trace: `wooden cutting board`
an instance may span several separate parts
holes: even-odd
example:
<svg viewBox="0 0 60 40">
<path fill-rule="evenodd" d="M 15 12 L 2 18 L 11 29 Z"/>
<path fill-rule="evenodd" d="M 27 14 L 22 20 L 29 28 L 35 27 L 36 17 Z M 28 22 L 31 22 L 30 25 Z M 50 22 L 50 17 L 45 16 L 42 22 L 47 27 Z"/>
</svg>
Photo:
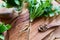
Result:
<svg viewBox="0 0 60 40">
<path fill-rule="evenodd" d="M 11 28 L 11 30 L 8 31 L 8 36 L 10 37 L 8 38 L 9 40 L 28 40 L 28 38 L 29 38 L 29 40 L 37 40 L 38 39 L 38 40 L 42 40 L 43 38 L 46 37 L 47 35 L 50 34 L 52 31 L 54 31 L 55 29 L 51 29 L 47 31 L 42 33 L 42 32 L 38 32 L 38 26 L 43 24 L 46 23 L 45 21 L 46 21 L 45 18 L 38 18 L 38 19 L 36 19 L 31 25 L 29 25 L 30 26 L 30 32 L 29 31 L 25 31 L 21 33 L 19 31 L 22 30 L 26 26 L 26 24 L 29 24 L 29 20 L 26 20 L 26 21 L 22 22 L 23 21 L 23 19 L 25 20 L 26 19 L 30 17 L 26 17 L 28 14 L 20 15 L 21 17 L 20 18 L 22 18 L 22 19 L 20 19 L 20 20 L 16 21 L 16 23 L 14 24 L 14 21 L 12 26 L 15 26 Z M 17 26 L 17 24 L 19 25 Z M 30 33 L 28 34 L 28 32 Z M 49 21 L 48 21 L 49 22 Z M 20 36 L 19 36 L 20 35 Z M 28 37 L 29 36 L 29 37 Z"/>
<path fill-rule="evenodd" d="M 27 16 L 28 17 L 23 16 L 28 14 L 24 14 L 24 15 L 21 15 L 20 18 L 22 19 L 19 20 L 14 24 L 14 21 L 13 23 L 14 27 L 11 28 L 8 32 L 8 39 L 6 40 L 28 40 L 28 36 L 29 34 L 29 40 L 41 40 L 47 36 L 49 34 L 55 30 L 56 29 L 51 29 L 47 31 L 42 33 L 43 32 L 38 32 L 38 26 L 44 24 L 45 23 L 45 19 L 43 18 L 39 18 L 34 21 L 31 25 L 29 25 L 30 27 L 30 33 L 28 34 L 28 31 L 25 31 L 21 33 L 21 36 L 19 32 L 19 31 L 23 29 L 26 25 L 27 24 L 29 24 L 29 21 L 30 20 L 27 20 L 23 22 L 21 22 L 27 18 L 29 17 Z M 20 24 L 17 26 L 15 25 Z M 55 3 L 54 2 L 54 4 L 55 4 Z M 22 18 L 21 17 L 22 16 Z"/>
</svg>

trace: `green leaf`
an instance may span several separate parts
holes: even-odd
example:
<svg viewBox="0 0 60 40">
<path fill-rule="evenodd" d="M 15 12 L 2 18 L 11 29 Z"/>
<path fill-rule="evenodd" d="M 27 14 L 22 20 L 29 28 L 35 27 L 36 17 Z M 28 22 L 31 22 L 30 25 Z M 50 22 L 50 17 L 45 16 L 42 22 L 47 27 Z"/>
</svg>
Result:
<svg viewBox="0 0 60 40">
<path fill-rule="evenodd" d="M 48 14 L 50 15 L 48 16 L 52 17 L 56 14 L 52 12 Z"/>
<path fill-rule="evenodd" d="M 8 24 L 6 26 L 8 31 L 11 27 L 12 26 Z"/>
<path fill-rule="evenodd" d="M 7 24 L 6 26 L 4 23 L 1 23 L 0 26 L 0 33 L 4 33 L 3 32 L 8 30 L 12 27 L 11 26 Z"/>
<path fill-rule="evenodd" d="M 0 24 L 0 33 L 2 33 L 7 30 L 7 29 L 4 24 Z"/>
<path fill-rule="evenodd" d="M 15 0 L 15 2 L 17 5 L 21 5 L 20 4 L 19 0 Z"/>
<path fill-rule="evenodd" d="M 4 37 L 1 33 L 0 36 L 0 40 L 4 40 Z"/>
</svg>

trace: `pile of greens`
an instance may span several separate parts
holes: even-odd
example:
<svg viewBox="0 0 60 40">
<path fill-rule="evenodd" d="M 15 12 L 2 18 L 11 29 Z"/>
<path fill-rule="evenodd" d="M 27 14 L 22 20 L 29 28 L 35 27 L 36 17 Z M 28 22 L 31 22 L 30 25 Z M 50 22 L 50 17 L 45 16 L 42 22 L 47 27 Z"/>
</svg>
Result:
<svg viewBox="0 0 60 40">
<path fill-rule="evenodd" d="M 58 6 L 54 6 L 51 4 L 52 0 L 28 0 L 29 4 L 29 8 L 28 6 L 30 13 L 30 20 L 31 22 L 36 18 L 41 16 L 50 17 L 57 15 L 59 15 L 60 11 L 60 7 Z"/>
<path fill-rule="evenodd" d="M 4 40 L 4 36 L 3 33 L 4 32 L 10 29 L 11 27 L 11 25 L 7 24 L 6 26 L 4 23 L 0 23 L 0 40 Z"/>
<path fill-rule="evenodd" d="M 32 22 L 35 18 L 43 16 L 46 17 L 52 17 L 56 15 L 59 15 L 60 13 L 60 6 L 53 6 L 53 4 L 51 2 L 54 0 L 3 0 L 4 2 L 3 6 L 9 8 L 11 7 L 15 7 L 19 10 L 21 10 L 23 3 L 24 2 L 26 1 L 28 3 L 28 7 L 30 14 L 30 21 Z"/>
</svg>

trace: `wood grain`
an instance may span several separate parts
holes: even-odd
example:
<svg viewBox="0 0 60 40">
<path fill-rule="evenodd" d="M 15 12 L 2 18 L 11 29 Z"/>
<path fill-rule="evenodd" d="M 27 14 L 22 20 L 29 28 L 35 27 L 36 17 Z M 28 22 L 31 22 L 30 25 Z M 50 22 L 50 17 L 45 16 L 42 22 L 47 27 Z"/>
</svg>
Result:
<svg viewBox="0 0 60 40">
<path fill-rule="evenodd" d="M 43 18 L 38 18 L 40 19 L 36 19 L 31 25 L 30 29 L 30 33 L 29 36 L 30 34 L 29 39 L 32 40 L 41 40 L 53 31 L 56 29 L 51 29 L 45 32 L 38 32 L 38 29 L 39 25 L 42 25 L 46 23 L 45 21 L 47 21 Z M 48 20 L 48 22 L 49 22 L 49 21 Z"/>
<path fill-rule="evenodd" d="M 29 27 L 29 14 L 30 13 L 26 12 L 25 13 L 21 15 L 11 22 L 12 28 L 9 30 L 7 35 L 9 36 L 8 39 L 9 40 L 28 40 L 28 34 L 29 30 L 25 31 L 27 30 L 21 32 L 19 31 L 23 30 L 24 26 L 25 28 L 27 24 Z"/>
</svg>

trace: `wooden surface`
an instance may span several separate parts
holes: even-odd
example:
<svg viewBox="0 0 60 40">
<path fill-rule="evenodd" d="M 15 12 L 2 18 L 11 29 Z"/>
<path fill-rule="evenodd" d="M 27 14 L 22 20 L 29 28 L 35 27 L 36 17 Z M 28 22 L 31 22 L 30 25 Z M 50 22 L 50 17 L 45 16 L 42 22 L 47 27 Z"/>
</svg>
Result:
<svg viewBox="0 0 60 40">
<path fill-rule="evenodd" d="M 28 40 L 29 39 L 29 40 L 41 40 L 43 39 L 54 31 L 56 30 L 54 28 L 47 31 L 45 32 L 38 32 L 38 27 L 39 27 L 39 25 L 42 25 L 46 23 L 49 23 L 49 20 L 47 22 L 45 18 L 39 18 L 37 19 L 31 25 L 29 25 L 30 26 L 30 32 L 28 30 L 27 31 L 23 31 L 22 33 L 19 33 L 20 30 L 22 30 L 25 27 L 26 24 L 29 24 L 29 20 L 26 21 L 25 22 L 21 22 L 22 20 L 19 22 L 17 21 L 18 24 L 20 25 L 15 27 L 15 26 L 13 28 L 11 28 L 11 30 L 9 30 L 9 34 L 8 35 L 9 35 L 9 40 Z M 57 16 L 57 18 L 54 19 L 54 20 L 52 20 L 51 24 L 53 24 L 55 22 L 59 21 L 60 16 Z M 22 17 L 23 17 L 23 20 L 27 14 L 24 14 Z M 52 17 L 50 20 L 53 19 Z M 25 16 L 24 15 L 25 15 Z M 24 16 L 24 17 L 23 16 Z M 28 37 L 29 36 L 29 37 Z"/>
<path fill-rule="evenodd" d="M 6 40 L 28 40 L 29 39 L 29 40 L 37 40 L 38 39 L 38 40 L 42 40 L 44 37 L 46 37 L 48 34 L 50 34 L 51 32 L 54 31 L 54 29 L 51 29 L 43 33 L 40 32 L 38 32 L 38 26 L 50 21 L 46 21 L 46 19 L 45 18 L 39 18 L 35 20 L 31 25 L 29 25 L 29 13 L 28 12 L 22 15 L 21 15 L 16 19 L 14 21 L 12 21 L 12 28 L 8 31 L 7 35 L 8 37 L 6 38 Z M 29 25 L 30 26 L 30 33 L 28 29 L 27 31 L 20 32 L 26 25 Z M 19 19 L 17 20 L 17 19 Z M 30 36 L 28 37 L 28 36 Z M 46 21 L 46 22 L 45 21 Z"/>
<path fill-rule="evenodd" d="M 9 40 L 28 40 L 28 38 L 29 38 L 29 40 L 37 40 L 38 39 L 38 40 L 42 40 L 43 38 L 46 37 L 48 34 L 50 34 L 52 31 L 54 31 L 55 29 L 51 29 L 47 31 L 42 33 L 42 32 L 38 32 L 38 26 L 41 25 L 45 24 L 47 22 L 45 18 L 39 18 L 34 21 L 31 25 L 29 25 L 30 26 L 30 32 L 28 30 L 27 31 L 24 31 L 21 33 L 19 31 L 22 30 L 26 26 L 26 24 L 29 24 L 29 20 L 26 20 L 25 22 L 22 22 L 23 21 L 23 18 L 25 20 L 25 18 L 27 19 L 29 17 L 27 17 L 28 14 L 21 15 L 21 17 L 20 18 L 22 18 L 22 19 L 19 20 L 17 21 L 16 21 L 16 23 L 14 24 L 14 22 L 12 23 L 13 25 L 12 25 L 13 27 L 11 28 L 11 30 L 8 31 L 8 35 L 9 35 Z M 30 33 L 28 34 L 28 32 Z M 18 27 L 17 24 L 18 24 Z M 46 22 L 45 21 L 46 21 Z M 48 21 L 49 22 L 49 21 Z M 29 37 L 28 37 L 29 36 Z"/>
</svg>

